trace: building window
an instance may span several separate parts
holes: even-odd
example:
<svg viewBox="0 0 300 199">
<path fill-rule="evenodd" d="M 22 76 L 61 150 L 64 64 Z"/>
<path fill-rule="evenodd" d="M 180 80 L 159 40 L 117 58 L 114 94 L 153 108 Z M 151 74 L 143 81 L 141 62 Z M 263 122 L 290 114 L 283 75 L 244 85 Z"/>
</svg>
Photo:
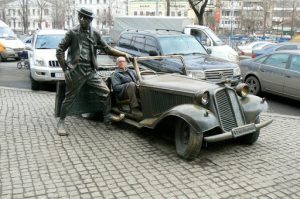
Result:
<svg viewBox="0 0 300 199">
<path fill-rule="evenodd" d="M 171 16 L 175 16 L 175 12 L 173 10 L 171 13 Z"/>
<path fill-rule="evenodd" d="M 97 0 L 97 4 L 101 3 L 99 2 L 101 1 Z"/>
<path fill-rule="evenodd" d="M 103 3 L 106 4 L 106 0 L 103 0 Z"/>
<path fill-rule="evenodd" d="M 184 16 L 187 17 L 188 15 L 187 11 L 184 11 Z"/>
<path fill-rule="evenodd" d="M 140 11 L 140 16 L 143 16 L 143 11 Z"/>
<path fill-rule="evenodd" d="M 47 9 L 44 10 L 44 14 L 45 16 L 49 15 L 49 10 Z"/>
<path fill-rule="evenodd" d="M 178 16 L 181 16 L 181 11 L 178 11 Z"/>
<path fill-rule="evenodd" d="M 134 16 L 137 16 L 137 11 L 134 11 Z"/>
<path fill-rule="evenodd" d="M 82 4 L 82 0 L 80 0 L 79 3 Z"/>
<path fill-rule="evenodd" d="M 33 15 L 35 15 L 35 9 L 31 10 L 33 11 Z"/>
<path fill-rule="evenodd" d="M 13 16 L 17 15 L 16 14 L 15 10 L 13 8 Z"/>
<path fill-rule="evenodd" d="M 92 0 L 90 0 L 90 4 L 92 4 Z"/>
</svg>

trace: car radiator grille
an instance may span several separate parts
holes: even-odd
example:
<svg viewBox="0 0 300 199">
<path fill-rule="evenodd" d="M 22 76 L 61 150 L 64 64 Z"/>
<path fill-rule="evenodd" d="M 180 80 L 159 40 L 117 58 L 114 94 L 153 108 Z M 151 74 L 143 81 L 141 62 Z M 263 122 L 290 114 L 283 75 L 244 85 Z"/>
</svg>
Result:
<svg viewBox="0 0 300 199">
<path fill-rule="evenodd" d="M 234 128 L 245 124 L 245 122 L 242 110 L 240 108 L 239 104 L 238 99 L 235 92 L 233 90 L 229 89 L 222 89 L 217 92 L 215 96 L 216 105 L 217 110 L 219 114 L 219 119 L 222 127 L 224 131 L 231 131 L 233 127 Z"/>
<path fill-rule="evenodd" d="M 184 104 L 192 104 L 193 102 L 193 97 L 189 96 L 183 96 L 182 94 L 168 93 L 163 93 L 165 92 L 150 90 L 152 91 L 142 92 L 144 101 L 145 106 L 143 106 L 143 111 L 145 116 L 150 116 L 154 115 L 159 114 L 177 105 Z"/>
<path fill-rule="evenodd" d="M 49 62 L 49 66 L 52 67 L 60 67 L 59 63 L 57 62 L 59 61 L 54 60 L 50 60 Z"/>
<path fill-rule="evenodd" d="M 206 79 L 216 79 L 229 78 L 233 76 L 233 69 L 225 69 L 223 70 L 207 70 L 205 71 L 205 75 Z"/>
</svg>

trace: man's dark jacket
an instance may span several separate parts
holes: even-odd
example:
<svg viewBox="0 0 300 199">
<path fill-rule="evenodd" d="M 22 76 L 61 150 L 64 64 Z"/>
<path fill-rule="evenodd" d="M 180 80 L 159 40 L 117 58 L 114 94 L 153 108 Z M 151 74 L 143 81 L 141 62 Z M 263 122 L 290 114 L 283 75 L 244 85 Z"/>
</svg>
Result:
<svg viewBox="0 0 300 199">
<path fill-rule="evenodd" d="M 64 38 L 60 43 L 56 52 L 56 56 L 60 65 L 64 72 L 67 68 L 67 66 L 71 68 L 71 69 L 76 67 L 78 65 L 80 57 L 80 53 L 82 46 L 82 42 L 80 38 L 80 26 L 78 25 L 73 29 L 69 30 L 66 34 Z M 102 40 L 100 35 L 97 31 L 90 27 L 88 39 L 91 45 L 90 44 L 92 55 L 92 67 L 96 70 L 98 65 L 97 62 L 97 54 L 96 49 L 100 49 L 106 53 L 106 54 L 113 55 L 123 55 L 125 54 L 115 49 L 113 49 Z M 65 60 L 65 53 L 64 53 L 68 48 L 68 51 L 67 60 Z"/>
<path fill-rule="evenodd" d="M 111 81 L 114 93 L 117 94 L 117 97 L 120 98 L 125 94 L 127 87 L 130 82 L 134 82 L 137 83 L 138 79 L 138 78 L 134 70 L 128 69 L 125 71 L 122 70 L 118 68 L 115 71 L 111 78 Z"/>
</svg>

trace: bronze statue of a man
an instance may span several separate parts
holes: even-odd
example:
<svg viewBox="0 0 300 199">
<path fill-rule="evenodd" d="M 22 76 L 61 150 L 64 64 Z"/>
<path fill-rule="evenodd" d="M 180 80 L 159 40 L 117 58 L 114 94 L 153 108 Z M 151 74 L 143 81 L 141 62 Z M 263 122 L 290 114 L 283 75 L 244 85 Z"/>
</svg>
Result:
<svg viewBox="0 0 300 199">
<path fill-rule="evenodd" d="M 110 95 L 110 91 L 106 84 L 96 72 L 97 66 L 97 57 L 96 52 L 99 48 L 107 54 L 115 56 L 124 56 L 128 59 L 133 58 L 129 55 L 115 49 L 106 44 L 101 38 L 100 34 L 91 27 L 91 23 L 94 17 L 93 13 L 90 9 L 82 8 L 78 10 L 78 15 L 79 25 L 68 31 L 63 39 L 60 43 L 56 52 L 56 56 L 61 67 L 64 73 L 66 86 L 65 98 L 62 104 L 60 114 L 60 118 L 58 122 L 57 131 L 60 136 L 67 135 L 69 134 L 65 129 L 64 121 L 81 89 L 84 85 L 88 85 L 92 89 L 93 89 L 99 98 L 99 101 L 107 106 L 104 111 L 104 122 L 115 121 L 119 121 L 123 119 L 125 115 L 113 116 L 110 114 L 111 104 Z M 65 51 L 68 49 L 67 58 L 65 61 Z"/>
</svg>

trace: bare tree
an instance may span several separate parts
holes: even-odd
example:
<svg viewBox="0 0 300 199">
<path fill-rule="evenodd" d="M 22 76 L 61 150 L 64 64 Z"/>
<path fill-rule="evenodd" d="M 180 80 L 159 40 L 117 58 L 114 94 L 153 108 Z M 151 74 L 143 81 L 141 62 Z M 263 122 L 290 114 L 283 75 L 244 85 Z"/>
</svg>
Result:
<svg viewBox="0 0 300 199">
<path fill-rule="evenodd" d="M 43 14 L 45 7 L 47 4 L 48 3 L 50 3 L 46 0 L 36 0 L 38 7 L 40 10 L 39 15 L 38 26 L 40 30 L 42 27 L 43 18 Z"/>
<path fill-rule="evenodd" d="M 197 18 L 198 22 L 199 25 L 203 25 L 204 23 L 203 17 L 207 3 L 208 3 L 208 0 L 188 0 L 190 6 L 194 12 Z"/>
<path fill-rule="evenodd" d="M 28 0 L 19 0 L 19 4 L 21 8 L 21 11 L 20 12 L 23 25 L 23 31 L 26 35 L 28 32 L 28 4 L 32 1 Z"/>
<path fill-rule="evenodd" d="M 269 16 L 272 5 L 272 1 L 263 1 L 261 5 L 261 6 L 263 10 L 262 13 L 263 11 L 263 35 L 264 37 L 266 32 L 267 18 L 271 16 Z"/>
<path fill-rule="evenodd" d="M 53 28 L 62 29 L 64 29 L 65 25 L 65 22 L 67 14 L 66 11 L 67 9 L 65 5 L 66 5 L 66 1 L 64 0 L 48 0 L 49 3 L 51 3 L 53 13 L 52 11 L 52 13 L 53 25 L 52 23 Z"/>
<path fill-rule="evenodd" d="M 167 11 L 166 15 L 169 16 L 170 16 L 170 0 L 166 0 L 167 6 Z"/>
</svg>

